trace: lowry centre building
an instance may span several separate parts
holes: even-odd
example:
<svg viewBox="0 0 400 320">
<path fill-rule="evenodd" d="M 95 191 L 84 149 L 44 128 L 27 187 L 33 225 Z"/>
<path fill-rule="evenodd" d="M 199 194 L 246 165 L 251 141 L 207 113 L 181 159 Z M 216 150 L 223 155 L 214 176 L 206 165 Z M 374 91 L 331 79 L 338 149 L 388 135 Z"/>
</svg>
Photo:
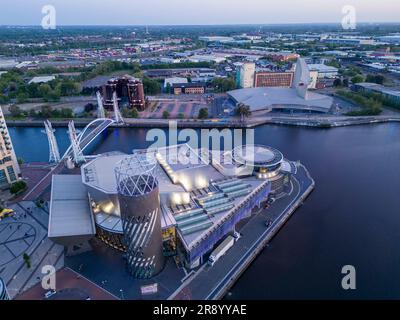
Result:
<svg viewBox="0 0 400 320">
<path fill-rule="evenodd" d="M 76 254 L 87 247 L 88 239 L 95 236 L 107 245 L 119 251 L 125 255 L 129 272 L 136 278 L 149 278 L 161 271 L 166 257 L 174 257 L 175 261 L 189 269 L 197 267 L 207 259 L 208 255 L 227 235 L 235 233 L 235 225 L 244 218 L 251 215 L 253 210 L 261 205 L 271 193 L 278 194 L 284 192 L 290 183 L 290 175 L 296 171 L 296 164 L 285 159 L 279 150 L 264 146 L 242 146 L 229 151 L 212 151 L 192 148 L 186 144 L 151 150 L 135 150 L 131 156 L 117 152 L 99 155 L 81 167 L 81 176 L 73 176 L 76 187 L 69 185 L 67 190 L 63 190 L 62 180 L 72 175 L 60 175 L 53 178 L 52 194 L 50 208 L 49 237 L 60 244 L 77 248 Z M 80 212 L 80 217 L 71 218 L 66 213 L 71 208 Z M 78 191 L 83 194 L 72 196 L 67 195 Z M 62 197 L 63 203 L 57 203 Z M 68 250 L 72 255 L 75 250 Z"/>
</svg>

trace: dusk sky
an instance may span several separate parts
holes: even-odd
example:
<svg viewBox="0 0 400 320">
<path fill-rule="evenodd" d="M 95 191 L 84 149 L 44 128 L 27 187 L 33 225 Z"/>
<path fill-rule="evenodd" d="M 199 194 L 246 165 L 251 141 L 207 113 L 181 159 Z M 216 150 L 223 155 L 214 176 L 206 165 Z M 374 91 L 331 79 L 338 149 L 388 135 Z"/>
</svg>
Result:
<svg viewBox="0 0 400 320">
<path fill-rule="evenodd" d="M 263 24 L 313 22 L 329 22 L 340 23 L 342 18 L 342 6 L 347 5 L 353 5 L 357 10 L 357 21 L 362 22 L 399 22 L 400 0 L 287 0 L 283 1 L 271 0 L 248 0 L 244 1 L 226 0 L 114 0 L 110 1 L 94 0 L 0 0 L 1 7 L 0 14 L 0 25 L 39 25 L 42 18 L 41 10 L 43 5 L 52 4 L 57 10 L 57 25 L 137 25 L 190 24 Z"/>
</svg>

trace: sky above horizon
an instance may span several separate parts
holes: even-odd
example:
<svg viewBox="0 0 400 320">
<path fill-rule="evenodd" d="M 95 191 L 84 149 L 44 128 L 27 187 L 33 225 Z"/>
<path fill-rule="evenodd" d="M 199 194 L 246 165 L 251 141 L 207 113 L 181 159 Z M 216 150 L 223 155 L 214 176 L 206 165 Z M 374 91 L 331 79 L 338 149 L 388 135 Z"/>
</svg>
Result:
<svg viewBox="0 0 400 320">
<path fill-rule="evenodd" d="M 0 0 L 0 25 L 40 25 L 43 15 L 41 11 L 43 6 L 50 4 L 56 8 L 57 25 L 183 25 L 206 24 L 266 24 L 289 23 L 340 23 L 343 17 L 342 8 L 346 5 L 351 5 L 356 8 L 357 22 L 400 22 L 400 0 L 287 0 L 283 1 L 271 0 L 163 0 L 111 0 L 107 1 L 99 0 Z"/>
</svg>

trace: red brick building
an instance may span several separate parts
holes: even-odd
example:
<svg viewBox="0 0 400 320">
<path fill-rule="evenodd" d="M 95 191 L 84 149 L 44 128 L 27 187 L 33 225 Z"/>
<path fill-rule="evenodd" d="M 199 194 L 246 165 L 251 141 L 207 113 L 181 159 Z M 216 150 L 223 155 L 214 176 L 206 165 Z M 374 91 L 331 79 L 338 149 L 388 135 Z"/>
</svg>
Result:
<svg viewBox="0 0 400 320">
<path fill-rule="evenodd" d="M 255 87 L 291 87 L 292 85 L 294 73 L 292 72 L 256 72 L 255 77 Z"/>
</svg>

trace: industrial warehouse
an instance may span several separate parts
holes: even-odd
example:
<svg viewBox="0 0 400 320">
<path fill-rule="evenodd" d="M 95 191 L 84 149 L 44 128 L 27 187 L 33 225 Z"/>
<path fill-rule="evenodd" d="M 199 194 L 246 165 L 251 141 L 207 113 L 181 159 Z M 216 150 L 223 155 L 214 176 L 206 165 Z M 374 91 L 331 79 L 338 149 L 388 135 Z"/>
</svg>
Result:
<svg viewBox="0 0 400 320">
<path fill-rule="evenodd" d="M 53 180 L 50 205 L 50 215 L 48 236 L 54 241 L 66 247 L 69 256 L 90 250 L 89 240 L 95 237 L 124 255 L 129 272 L 134 277 L 140 279 L 149 279 L 161 272 L 167 258 L 172 257 L 177 264 L 184 267 L 188 270 L 196 268 L 206 262 L 210 253 L 229 236 L 240 237 L 234 226 L 239 222 L 253 213 L 265 203 L 270 195 L 276 197 L 288 192 L 292 174 L 296 174 L 297 164 L 285 159 L 280 151 L 266 146 L 252 145 L 239 146 L 230 151 L 213 151 L 202 149 L 193 149 L 187 143 L 158 149 L 134 150 L 131 155 L 115 152 L 95 156 L 81 167 L 81 175 L 54 175 Z"/>
</svg>

